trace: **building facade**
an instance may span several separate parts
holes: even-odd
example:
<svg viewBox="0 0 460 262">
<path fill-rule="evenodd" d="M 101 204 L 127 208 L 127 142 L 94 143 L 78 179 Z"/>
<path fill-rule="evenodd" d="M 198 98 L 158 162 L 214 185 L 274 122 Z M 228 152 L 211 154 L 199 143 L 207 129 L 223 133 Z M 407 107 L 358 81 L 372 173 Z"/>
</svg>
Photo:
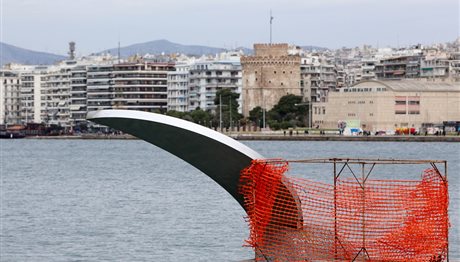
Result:
<svg viewBox="0 0 460 262">
<path fill-rule="evenodd" d="M 113 75 L 113 67 L 110 63 L 105 65 L 91 65 L 87 67 L 86 89 L 87 101 L 87 112 L 94 111 L 104 109 L 108 109 L 112 108 L 113 88 L 112 73 Z"/>
<path fill-rule="evenodd" d="M 313 117 L 314 125 L 324 128 L 337 128 L 339 121 L 359 123 L 359 127 L 372 132 L 381 131 L 393 131 L 398 128 L 413 128 L 418 129 L 424 126 L 440 124 L 446 121 L 460 121 L 460 87 L 452 82 L 436 82 L 424 80 L 401 80 L 397 81 L 363 81 L 351 87 L 340 90 L 336 92 L 331 92 L 327 103 L 313 103 Z"/>
<path fill-rule="evenodd" d="M 198 62 L 193 64 L 190 69 L 189 78 L 189 112 L 198 108 L 198 107 L 203 110 L 215 110 L 216 106 L 214 102 L 217 91 L 224 89 L 229 89 L 241 95 L 242 86 L 242 76 L 240 63 L 232 61 L 210 61 L 208 62 Z M 240 97 L 238 103 L 241 105 L 241 96 Z"/>
<path fill-rule="evenodd" d="M 70 83 L 71 87 L 70 94 L 70 110 L 71 126 L 74 127 L 86 123 L 87 105 L 87 67 L 83 65 L 72 67 L 71 72 L 71 79 Z"/>
<path fill-rule="evenodd" d="M 21 104 L 20 88 L 21 84 L 21 79 L 19 74 L 15 72 L 8 70 L 1 70 L 0 73 L 0 124 L 21 124 L 21 113 L 22 109 Z"/>
<path fill-rule="evenodd" d="M 39 68 L 35 70 L 26 71 L 21 74 L 21 85 L 20 90 L 22 111 L 21 114 L 21 121 L 23 124 L 30 123 L 39 123 L 43 122 L 42 115 L 46 99 L 43 89 L 44 84 L 42 80 L 44 75 L 46 71 L 46 67 L 43 67 L 44 71 L 40 71 Z"/>
<path fill-rule="evenodd" d="M 390 80 L 410 78 L 418 78 L 420 75 L 420 65 L 421 55 L 412 55 L 410 56 L 404 56 L 394 57 L 383 59 L 379 63 L 375 65 L 375 73 L 377 78 L 381 80 Z"/>
<path fill-rule="evenodd" d="M 288 44 L 254 44 L 255 55 L 251 56 L 241 56 L 241 62 L 243 73 L 243 87 L 242 91 L 243 109 L 242 111 L 244 116 L 249 116 L 249 111 L 258 106 L 265 110 L 270 110 L 273 106 L 277 104 L 281 97 L 288 94 L 301 95 L 303 94 L 300 83 L 300 56 L 295 54 L 293 55 L 289 54 L 289 48 Z"/>
<path fill-rule="evenodd" d="M 47 124 L 60 126 L 69 130 L 71 126 L 70 110 L 71 82 L 71 67 L 63 66 L 61 67 L 54 67 L 49 71 L 44 79 L 46 80 L 45 99 L 45 111 L 44 122 Z"/>
<path fill-rule="evenodd" d="M 185 112 L 189 111 L 189 72 L 191 65 L 187 63 L 182 64 L 175 64 L 175 71 L 168 72 L 168 79 L 167 84 L 168 84 L 167 88 L 168 96 L 167 94 L 168 102 L 167 100 L 168 111 L 171 110 L 181 112 Z"/>
<path fill-rule="evenodd" d="M 145 62 L 143 63 L 127 63 L 115 64 L 113 67 L 113 91 L 112 108 L 119 109 L 125 109 L 145 111 L 149 112 L 160 111 L 162 112 L 167 110 L 167 76 L 170 71 L 174 71 L 174 63 L 155 63 Z"/>
</svg>

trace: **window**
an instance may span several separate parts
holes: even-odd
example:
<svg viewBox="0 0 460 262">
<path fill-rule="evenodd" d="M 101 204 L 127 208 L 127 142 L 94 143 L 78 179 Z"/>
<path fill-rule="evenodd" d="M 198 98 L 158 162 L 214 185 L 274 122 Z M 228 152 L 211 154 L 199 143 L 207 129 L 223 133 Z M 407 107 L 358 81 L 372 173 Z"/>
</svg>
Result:
<svg viewBox="0 0 460 262">
<path fill-rule="evenodd" d="M 395 101 L 395 105 L 406 105 L 406 101 L 404 101 L 398 100 L 400 101 Z"/>
<path fill-rule="evenodd" d="M 396 109 L 395 114 L 399 115 L 404 114 L 406 114 L 406 110 L 397 110 Z"/>
<path fill-rule="evenodd" d="M 409 105 L 420 105 L 420 101 L 409 101 Z"/>
<path fill-rule="evenodd" d="M 417 115 L 421 113 L 420 112 L 419 110 L 413 110 L 409 111 L 409 114 L 413 115 Z"/>
</svg>

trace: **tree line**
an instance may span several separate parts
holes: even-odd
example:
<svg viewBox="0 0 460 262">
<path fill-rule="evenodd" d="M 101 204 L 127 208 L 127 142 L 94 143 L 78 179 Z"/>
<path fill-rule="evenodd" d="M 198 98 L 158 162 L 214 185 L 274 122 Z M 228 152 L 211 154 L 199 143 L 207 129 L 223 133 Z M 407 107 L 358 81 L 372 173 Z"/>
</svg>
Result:
<svg viewBox="0 0 460 262">
<path fill-rule="evenodd" d="M 264 112 L 260 106 L 254 108 L 249 112 L 249 116 L 245 118 L 238 111 L 239 104 L 238 102 L 239 94 L 234 92 L 229 89 L 222 89 L 216 92 L 216 96 L 214 100 L 215 110 L 203 110 L 199 108 L 189 112 L 180 112 L 172 110 L 167 111 L 166 115 L 183 119 L 205 126 L 216 129 L 220 127 L 224 128 L 257 127 L 262 128 L 264 120 L 263 118 Z M 285 129 L 296 127 L 307 127 L 307 121 L 308 106 L 302 106 L 302 97 L 290 94 L 282 97 L 276 105 L 272 109 L 265 112 L 265 120 L 266 126 L 274 130 Z"/>
</svg>

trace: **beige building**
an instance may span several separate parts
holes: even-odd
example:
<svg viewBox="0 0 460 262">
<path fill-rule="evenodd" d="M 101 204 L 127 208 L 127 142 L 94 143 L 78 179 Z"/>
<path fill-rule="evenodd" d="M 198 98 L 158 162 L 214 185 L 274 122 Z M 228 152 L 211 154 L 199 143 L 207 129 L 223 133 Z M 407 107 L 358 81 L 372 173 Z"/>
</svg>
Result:
<svg viewBox="0 0 460 262">
<path fill-rule="evenodd" d="M 254 44 L 255 55 L 251 56 L 245 56 L 241 57 L 241 62 L 243 73 L 242 77 L 243 81 L 242 95 L 243 115 L 248 117 L 249 111 L 258 106 L 266 110 L 270 110 L 275 105 L 276 105 L 281 97 L 288 94 L 301 95 L 300 80 L 300 56 L 296 54 L 290 54 L 290 52 L 288 44 Z"/>
<path fill-rule="evenodd" d="M 460 121 L 460 87 L 457 83 L 451 82 L 419 80 L 394 80 L 392 81 L 367 81 L 361 82 L 351 87 L 342 89 L 337 92 L 330 92 L 328 103 L 313 103 L 313 125 L 323 128 L 337 128 L 339 122 L 357 123 L 362 130 L 374 131 L 393 131 L 397 128 L 419 128 L 432 124 L 440 124 L 444 121 Z"/>
</svg>

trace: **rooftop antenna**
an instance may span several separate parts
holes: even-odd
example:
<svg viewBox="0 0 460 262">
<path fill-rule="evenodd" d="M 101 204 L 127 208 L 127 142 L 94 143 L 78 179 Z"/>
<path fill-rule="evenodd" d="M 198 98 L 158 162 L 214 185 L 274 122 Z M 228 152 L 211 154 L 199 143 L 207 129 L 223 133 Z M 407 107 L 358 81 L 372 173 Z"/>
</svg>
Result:
<svg viewBox="0 0 460 262">
<path fill-rule="evenodd" d="M 69 60 L 74 60 L 75 58 L 75 42 L 71 41 L 70 43 L 69 41 L 69 53 L 68 51 L 69 56 Z"/>
<path fill-rule="evenodd" d="M 118 64 L 120 64 L 120 40 L 118 40 Z"/>
<path fill-rule="evenodd" d="M 272 11 L 270 8 L 270 44 L 272 44 L 272 22 L 274 18 L 272 15 Z"/>
</svg>

